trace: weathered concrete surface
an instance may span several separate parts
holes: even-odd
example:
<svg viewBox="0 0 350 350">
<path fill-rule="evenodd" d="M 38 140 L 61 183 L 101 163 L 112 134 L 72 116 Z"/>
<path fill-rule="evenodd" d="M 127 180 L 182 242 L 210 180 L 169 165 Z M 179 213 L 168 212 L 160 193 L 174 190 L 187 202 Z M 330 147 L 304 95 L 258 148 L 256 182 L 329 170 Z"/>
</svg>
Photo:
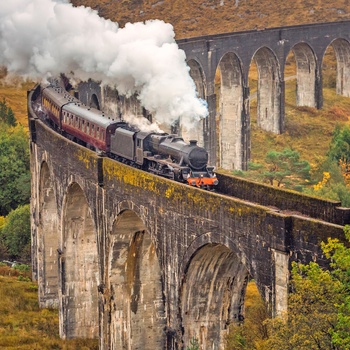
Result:
<svg viewBox="0 0 350 350">
<path fill-rule="evenodd" d="M 222 349 L 229 324 L 244 317 L 243 306 L 247 276 L 253 277 L 271 315 L 276 315 L 287 309 L 287 285 L 291 260 L 308 261 L 322 259 L 318 242 L 326 236 L 341 236 L 344 227 L 319 220 L 293 216 L 256 204 L 235 198 L 196 189 L 145 173 L 106 158 L 102 158 L 55 133 L 36 119 L 31 119 L 32 219 L 33 272 L 39 283 L 39 302 L 42 307 L 58 305 L 60 316 L 60 335 L 65 338 L 80 337 L 100 338 L 100 349 L 183 349 L 192 337 L 198 338 L 203 348 Z"/>
<path fill-rule="evenodd" d="M 313 24 L 230 33 L 179 40 L 179 47 L 185 51 L 188 62 L 192 62 L 191 67 L 200 67 L 202 71 L 198 73 L 198 68 L 193 72 L 192 76 L 197 86 L 204 86 L 204 95 L 209 107 L 209 115 L 205 124 L 212 126 L 204 134 L 204 144 L 210 155 L 211 162 L 225 169 L 246 169 L 250 156 L 250 88 L 248 78 L 252 62 L 256 64 L 258 73 L 257 92 L 257 123 L 262 129 L 276 133 L 284 132 L 285 121 L 285 68 L 288 55 L 293 52 L 297 69 L 296 76 L 297 95 L 296 96 L 296 105 L 321 108 L 323 104 L 322 77 L 322 66 L 327 48 L 333 48 L 337 62 L 336 81 L 336 92 L 344 96 L 350 96 L 350 20 L 341 22 Z M 219 120 L 218 131 L 214 120 Z M 220 81 L 216 80 L 216 76 L 219 71 Z M 215 89 L 219 82 L 220 90 Z"/>
</svg>

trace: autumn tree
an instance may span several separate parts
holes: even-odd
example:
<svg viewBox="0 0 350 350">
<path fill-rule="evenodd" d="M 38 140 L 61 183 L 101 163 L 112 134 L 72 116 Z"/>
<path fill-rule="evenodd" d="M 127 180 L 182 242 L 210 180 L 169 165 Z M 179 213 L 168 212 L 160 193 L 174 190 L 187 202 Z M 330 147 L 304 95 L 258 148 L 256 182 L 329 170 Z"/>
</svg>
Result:
<svg viewBox="0 0 350 350">
<path fill-rule="evenodd" d="M 22 127 L 13 128 L 3 127 L 0 130 L 0 215 L 6 215 L 12 210 L 23 204 L 29 203 L 30 191 L 30 169 L 29 146 L 28 136 Z"/>
<path fill-rule="evenodd" d="M 287 317 L 265 321 L 269 328 L 269 338 L 266 344 L 266 349 L 277 350 L 292 350 L 297 349 L 304 350 L 333 350 L 345 350 L 350 348 L 350 249 L 338 240 L 330 238 L 327 243 L 322 244 L 322 248 L 325 254 L 330 260 L 330 270 L 323 269 L 316 263 L 312 262 L 307 265 L 294 263 L 292 270 L 291 292 L 289 298 L 289 308 Z M 350 241 L 350 227 L 345 227 L 344 231 L 348 241 Z"/>
<path fill-rule="evenodd" d="M 247 294 L 249 290 L 249 296 L 245 303 L 245 315 L 244 322 L 236 323 L 230 325 L 230 331 L 226 338 L 226 350 L 232 350 L 236 349 L 245 350 L 264 349 L 264 345 L 268 337 L 268 328 L 264 322 L 268 316 L 267 310 L 266 306 L 255 285 L 254 282 L 249 282 L 247 289 Z"/>
<path fill-rule="evenodd" d="M 350 127 L 348 126 L 341 127 L 337 126 L 334 131 L 332 139 L 330 144 L 330 148 L 327 155 L 332 160 L 339 162 L 339 160 L 343 160 L 344 162 L 349 163 L 350 159 Z"/>
<path fill-rule="evenodd" d="M 332 342 L 340 349 L 350 349 L 350 248 L 348 247 L 337 239 L 333 239 L 329 238 L 327 243 L 322 244 L 323 250 L 327 258 L 331 260 L 332 275 L 337 282 L 338 280 L 341 285 L 341 301 L 335 305 L 337 305 L 337 321 L 336 325 L 332 331 Z M 345 226 L 344 230 L 347 241 L 350 242 L 350 226 Z"/>
<path fill-rule="evenodd" d="M 346 126 L 342 128 L 338 126 L 334 130 L 328 153 L 324 162 L 319 167 L 318 172 L 316 172 L 315 177 L 318 182 L 314 187 L 308 190 L 308 194 L 316 195 L 324 198 L 341 201 L 342 205 L 346 207 L 350 207 L 350 190 L 349 192 L 350 184 L 350 127 Z"/>
<path fill-rule="evenodd" d="M 28 204 L 20 207 L 10 212 L 5 221 L 1 229 L 0 234 L 0 240 L 5 246 L 10 257 L 12 259 L 20 260 L 21 262 L 28 263 L 30 262 L 30 242 L 31 238 L 30 233 L 30 208 Z"/>
<path fill-rule="evenodd" d="M 11 108 L 12 107 L 7 106 L 7 103 L 5 97 L 0 103 L 0 121 L 5 123 L 8 125 L 12 126 L 16 126 L 17 124 L 17 122 L 14 114 Z"/>
<path fill-rule="evenodd" d="M 300 159 L 300 154 L 296 151 L 289 149 L 285 149 L 281 152 L 275 151 L 274 150 L 270 151 L 266 154 L 264 164 L 251 163 L 249 166 L 250 170 L 257 172 L 262 181 L 267 182 L 271 185 L 275 185 L 279 187 L 283 184 L 290 188 L 297 189 L 299 185 L 304 185 L 306 180 L 307 182 L 310 177 L 310 166 L 308 162 Z"/>
<path fill-rule="evenodd" d="M 329 265 L 327 269 L 320 266 L 314 262 L 308 264 L 292 263 L 290 291 L 288 301 L 288 313 L 274 319 L 266 318 L 262 302 L 258 297 L 253 306 L 247 309 L 247 319 L 244 323 L 231 326 L 225 349 L 230 350 L 238 349 L 245 350 L 350 350 L 350 251 L 349 244 L 345 244 L 336 239 L 329 238 L 327 242 L 322 243 L 322 249 L 325 255 L 329 260 Z M 346 239 L 350 243 L 350 226 L 345 226 L 344 231 Z"/>
</svg>

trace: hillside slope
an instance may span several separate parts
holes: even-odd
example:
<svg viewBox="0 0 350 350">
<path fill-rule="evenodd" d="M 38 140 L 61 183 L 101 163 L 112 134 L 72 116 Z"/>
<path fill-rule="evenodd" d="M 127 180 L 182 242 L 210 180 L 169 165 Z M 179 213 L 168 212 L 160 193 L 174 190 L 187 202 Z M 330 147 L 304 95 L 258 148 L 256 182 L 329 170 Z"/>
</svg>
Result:
<svg viewBox="0 0 350 350">
<path fill-rule="evenodd" d="M 309 23 L 338 21 L 350 19 L 350 2 L 346 0 L 297 0 L 293 1 L 249 0 L 194 0 L 190 1 L 182 0 L 123 0 L 119 1 L 111 0 L 71 0 L 72 4 L 88 6 L 98 11 L 99 15 L 117 22 L 122 27 L 128 22 L 135 22 L 153 19 L 159 19 L 171 23 L 174 27 L 177 39 L 205 35 L 262 28 L 266 28 Z"/>
</svg>

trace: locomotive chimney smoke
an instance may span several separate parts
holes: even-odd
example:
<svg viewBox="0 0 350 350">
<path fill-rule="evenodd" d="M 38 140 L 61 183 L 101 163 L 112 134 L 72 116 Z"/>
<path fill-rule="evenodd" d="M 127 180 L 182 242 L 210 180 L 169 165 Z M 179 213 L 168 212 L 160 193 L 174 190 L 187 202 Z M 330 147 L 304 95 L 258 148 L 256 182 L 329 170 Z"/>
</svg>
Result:
<svg viewBox="0 0 350 350">
<path fill-rule="evenodd" d="M 123 119 L 130 124 L 137 127 L 138 128 L 142 131 L 147 132 L 154 132 L 161 133 L 163 132 L 157 123 L 151 123 L 148 119 L 144 118 L 138 118 L 137 116 L 130 114 L 125 114 L 127 115 L 123 115 Z"/>
<path fill-rule="evenodd" d="M 183 124 L 191 128 L 191 123 L 207 116 L 208 113 L 206 103 L 197 96 L 195 85 L 189 74 L 189 68 L 186 63 L 184 52 L 178 48 L 172 26 L 159 20 L 148 21 L 144 23 L 126 24 L 125 28 L 119 28 L 117 23 L 99 17 L 96 11 L 82 6 L 74 7 L 66 0 L 11 0 L 2 2 L 0 9 L 0 65 L 6 67 L 9 73 L 33 80 L 39 81 L 51 76 L 57 76 L 61 73 L 78 81 L 96 80 L 117 89 L 119 93 L 128 96 L 137 93 L 142 106 L 150 112 L 159 123 L 171 124 L 180 117 Z"/>
</svg>

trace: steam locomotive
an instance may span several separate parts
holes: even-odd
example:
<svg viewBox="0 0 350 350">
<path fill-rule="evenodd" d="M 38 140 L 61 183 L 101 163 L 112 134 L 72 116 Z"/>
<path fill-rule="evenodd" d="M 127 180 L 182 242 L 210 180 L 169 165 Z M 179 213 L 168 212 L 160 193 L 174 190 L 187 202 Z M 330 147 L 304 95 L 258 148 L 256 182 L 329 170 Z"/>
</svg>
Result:
<svg viewBox="0 0 350 350">
<path fill-rule="evenodd" d="M 197 141 L 192 141 L 188 144 L 179 136 L 172 134 L 141 131 L 136 127 L 120 119 L 110 119 L 101 111 L 83 104 L 66 90 L 63 84 L 57 80 L 52 80 L 49 84 L 41 85 L 41 92 L 39 96 L 40 116 L 56 130 L 71 140 L 119 161 L 160 176 L 208 190 L 213 190 L 218 183 L 213 166 L 207 166 L 208 154 L 204 148 L 197 146 Z"/>
</svg>

